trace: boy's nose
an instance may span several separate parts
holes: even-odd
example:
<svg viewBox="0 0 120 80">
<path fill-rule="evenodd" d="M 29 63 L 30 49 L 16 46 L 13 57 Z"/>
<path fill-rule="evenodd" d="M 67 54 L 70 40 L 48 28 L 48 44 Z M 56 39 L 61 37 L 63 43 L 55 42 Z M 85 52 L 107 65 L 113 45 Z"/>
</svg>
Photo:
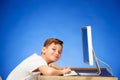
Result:
<svg viewBox="0 0 120 80">
<path fill-rule="evenodd" d="M 58 52 L 56 52 L 54 53 L 58 55 Z"/>
<path fill-rule="evenodd" d="M 56 50 L 55 54 L 59 55 L 59 54 Z"/>
</svg>

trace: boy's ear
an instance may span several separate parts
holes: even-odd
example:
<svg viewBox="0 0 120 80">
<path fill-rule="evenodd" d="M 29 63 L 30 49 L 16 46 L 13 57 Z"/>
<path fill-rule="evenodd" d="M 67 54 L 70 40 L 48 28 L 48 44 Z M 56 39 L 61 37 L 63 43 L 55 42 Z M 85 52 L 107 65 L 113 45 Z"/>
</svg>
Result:
<svg viewBox="0 0 120 80">
<path fill-rule="evenodd" d="M 46 49 L 46 47 L 43 47 L 42 49 L 42 53 L 45 53 Z"/>
</svg>

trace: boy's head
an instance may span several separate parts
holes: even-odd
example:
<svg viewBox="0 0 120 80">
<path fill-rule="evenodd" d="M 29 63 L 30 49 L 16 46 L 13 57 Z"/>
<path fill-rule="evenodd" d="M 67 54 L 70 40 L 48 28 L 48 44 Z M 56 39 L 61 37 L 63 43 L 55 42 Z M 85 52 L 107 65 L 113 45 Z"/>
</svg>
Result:
<svg viewBox="0 0 120 80">
<path fill-rule="evenodd" d="M 53 43 L 56 44 L 60 44 L 63 48 L 63 41 L 60 40 L 56 38 L 48 38 L 45 42 L 43 46 L 46 47 L 47 47 L 51 44 Z"/>
<path fill-rule="evenodd" d="M 60 40 L 56 38 L 50 38 L 46 40 L 43 46 L 42 51 L 42 57 L 46 60 L 48 64 L 52 62 L 54 62 L 60 59 L 62 51 L 63 45 L 63 41 Z"/>
</svg>

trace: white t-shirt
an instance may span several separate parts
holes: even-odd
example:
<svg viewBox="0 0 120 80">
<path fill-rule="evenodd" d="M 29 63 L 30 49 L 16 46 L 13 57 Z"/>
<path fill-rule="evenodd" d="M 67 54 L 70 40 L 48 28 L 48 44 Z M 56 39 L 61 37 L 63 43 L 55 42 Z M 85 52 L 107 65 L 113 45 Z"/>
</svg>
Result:
<svg viewBox="0 0 120 80">
<path fill-rule="evenodd" d="M 34 54 L 24 60 L 11 72 L 8 76 L 6 80 L 36 80 L 37 79 L 37 75 L 41 74 L 39 73 L 41 72 L 31 72 L 34 70 L 43 65 L 47 65 L 46 61 L 40 56 L 34 53 Z"/>
</svg>

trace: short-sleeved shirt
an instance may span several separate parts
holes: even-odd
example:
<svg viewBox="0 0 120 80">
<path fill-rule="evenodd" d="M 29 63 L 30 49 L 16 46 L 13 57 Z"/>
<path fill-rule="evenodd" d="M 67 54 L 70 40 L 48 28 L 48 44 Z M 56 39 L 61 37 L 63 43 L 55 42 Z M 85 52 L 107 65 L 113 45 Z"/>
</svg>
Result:
<svg viewBox="0 0 120 80">
<path fill-rule="evenodd" d="M 21 62 L 8 76 L 6 80 L 35 80 L 38 78 L 36 78 L 38 74 L 39 76 L 40 72 L 31 72 L 34 70 L 43 65 L 46 65 L 47 67 L 47 64 L 45 60 L 40 56 L 35 53 L 34 54 L 30 56 Z"/>
</svg>

